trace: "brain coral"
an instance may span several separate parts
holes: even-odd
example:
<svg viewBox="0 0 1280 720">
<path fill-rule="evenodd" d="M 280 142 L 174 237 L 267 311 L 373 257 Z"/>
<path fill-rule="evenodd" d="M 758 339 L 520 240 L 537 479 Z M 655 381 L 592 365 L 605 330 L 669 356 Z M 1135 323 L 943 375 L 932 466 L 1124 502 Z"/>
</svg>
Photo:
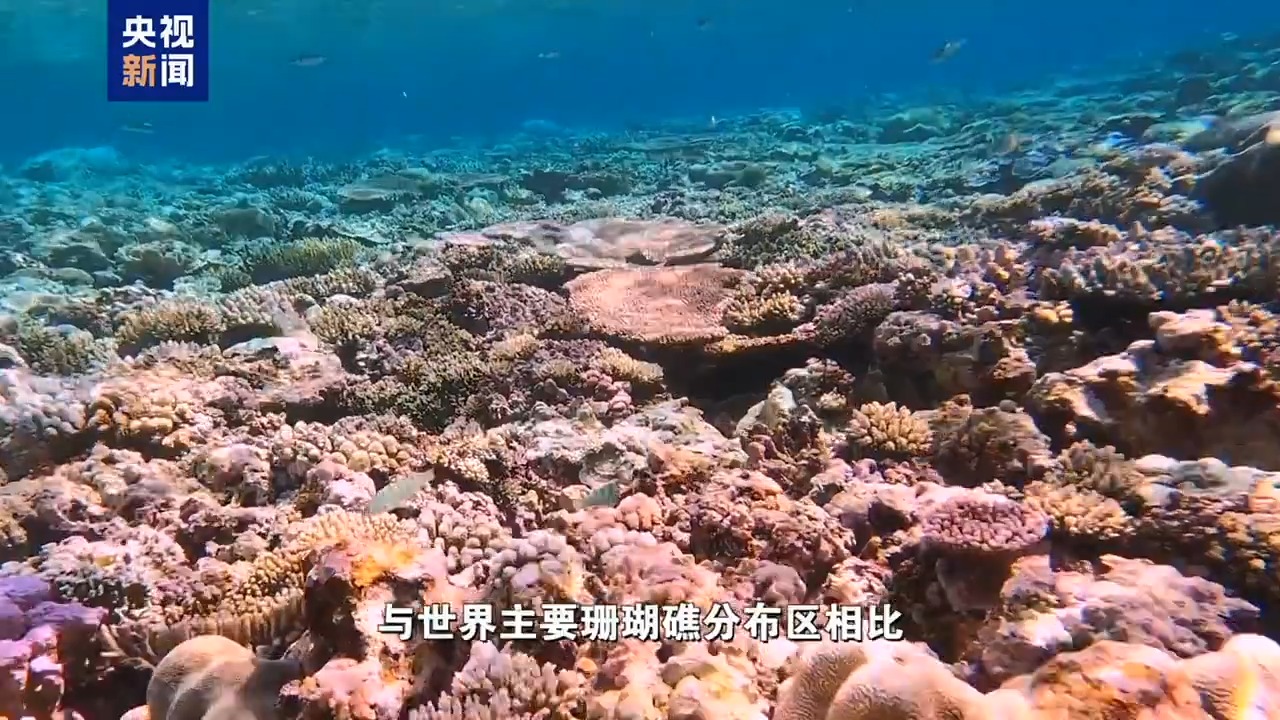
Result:
<svg viewBox="0 0 1280 720">
<path fill-rule="evenodd" d="M 227 638 L 215 635 L 204 635 L 189 639 L 175 648 L 155 669 L 147 689 L 147 706 L 150 720 L 265 720 L 275 717 L 274 707 L 279 690 L 285 683 L 302 676 L 301 666 L 293 660 L 260 660 L 248 649 Z"/>
<path fill-rule="evenodd" d="M 780 690 L 773 720 L 985 720 L 988 716 L 982 708 L 983 697 L 978 691 L 956 678 L 935 658 L 914 645 L 881 641 L 851 644 L 824 643 L 810 647 L 801 658 L 799 670 Z"/>
</svg>

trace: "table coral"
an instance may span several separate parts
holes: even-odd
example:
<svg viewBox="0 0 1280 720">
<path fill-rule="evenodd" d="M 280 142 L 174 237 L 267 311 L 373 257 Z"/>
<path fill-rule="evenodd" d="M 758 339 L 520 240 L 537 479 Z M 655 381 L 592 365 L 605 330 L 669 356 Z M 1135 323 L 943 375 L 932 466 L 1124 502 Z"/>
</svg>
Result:
<svg viewBox="0 0 1280 720">
<path fill-rule="evenodd" d="M 728 333 L 721 319 L 729 288 L 740 279 L 742 273 L 715 265 L 704 264 L 673 268 L 601 270 L 575 278 L 566 285 L 572 305 L 592 327 L 619 338 L 662 343 L 703 343 L 720 339 Z"/>
</svg>

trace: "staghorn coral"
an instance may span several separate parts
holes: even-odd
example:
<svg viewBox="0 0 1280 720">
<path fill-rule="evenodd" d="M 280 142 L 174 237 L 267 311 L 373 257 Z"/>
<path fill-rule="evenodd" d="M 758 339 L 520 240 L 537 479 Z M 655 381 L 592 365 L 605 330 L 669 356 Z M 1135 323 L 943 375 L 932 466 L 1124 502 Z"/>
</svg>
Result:
<svg viewBox="0 0 1280 720">
<path fill-rule="evenodd" d="M 1090 489 L 1073 485 L 1055 485 L 1049 482 L 1036 481 L 1028 484 L 1023 489 L 1026 505 L 1043 513 L 1048 517 L 1053 531 L 1057 536 L 1088 541 L 1116 541 L 1132 534 L 1134 527 L 1134 520 L 1119 502 Z"/>
<path fill-rule="evenodd" d="M 109 341 L 95 339 L 91 333 L 66 327 L 56 328 L 28 322 L 20 325 L 12 341 L 18 352 L 32 370 L 38 373 L 52 375 L 78 375 L 100 368 L 114 355 L 114 348 Z"/>
<path fill-rule="evenodd" d="M 252 284 L 262 284 L 297 277 L 318 275 L 353 265 L 363 249 L 361 244 L 349 238 L 326 238 L 309 237 L 283 243 L 271 241 L 246 247 L 239 255 L 239 273 Z M 240 288 L 226 286 L 225 281 L 223 289 L 232 290 Z"/>
<path fill-rule="evenodd" d="M 1088 441 L 1074 443 L 1059 455 L 1059 471 L 1050 474 L 1054 483 L 1074 487 L 1084 491 L 1089 491 L 1121 502 L 1133 500 L 1141 496 L 1146 480 L 1137 465 L 1110 446 L 1099 448 Z"/>
<path fill-rule="evenodd" d="M 569 274 L 566 260 L 558 255 L 533 251 L 528 248 L 504 243 L 487 243 L 481 244 L 449 243 L 444 247 L 439 260 L 451 274 L 457 277 L 473 279 L 526 284 L 538 287 L 552 287 L 560 284 Z"/>
<path fill-rule="evenodd" d="M 773 335 L 790 331 L 808 312 L 801 298 L 789 291 L 761 291 L 750 285 L 743 285 L 725 305 L 723 313 L 724 323 L 730 331 L 741 334 Z"/>
</svg>

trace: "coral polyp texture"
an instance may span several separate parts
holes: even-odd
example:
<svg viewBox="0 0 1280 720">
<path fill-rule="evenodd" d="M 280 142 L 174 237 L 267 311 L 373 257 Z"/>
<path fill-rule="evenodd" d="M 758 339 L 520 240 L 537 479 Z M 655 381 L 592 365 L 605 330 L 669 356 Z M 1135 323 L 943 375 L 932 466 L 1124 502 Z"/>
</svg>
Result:
<svg viewBox="0 0 1280 720">
<path fill-rule="evenodd" d="M 900 106 L 847 118 L 772 112 L 719 120 L 714 135 L 676 125 L 615 135 L 520 137 L 498 151 L 393 152 L 338 165 L 261 158 L 225 169 L 118 164 L 88 172 L 71 149 L 29 160 L 0 183 L 0 718 L 154 720 L 1239 720 L 1280 717 L 1280 278 L 1273 72 L 1280 53 L 1244 43 L 1081 85 L 931 108 Z"/>
</svg>

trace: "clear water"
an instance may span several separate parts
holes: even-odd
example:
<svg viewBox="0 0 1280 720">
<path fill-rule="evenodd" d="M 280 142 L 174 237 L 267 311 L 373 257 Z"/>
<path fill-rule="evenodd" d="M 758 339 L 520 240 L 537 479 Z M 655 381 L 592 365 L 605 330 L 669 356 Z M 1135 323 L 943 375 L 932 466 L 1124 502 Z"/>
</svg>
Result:
<svg viewBox="0 0 1280 720">
<path fill-rule="evenodd" d="M 1187 47 L 1210 44 L 1223 33 L 1254 34 L 1280 30 L 1280 4 L 1251 1 L 1077 0 L 1071 3 L 1021 3 L 1010 0 L 267 0 L 212 0 L 211 103 L 191 106 L 105 103 L 105 3 L 100 0 L 7 0 L 0 8 L 0 82 L 6 99 L 0 121 L 0 162 L 11 162 L 57 147 L 111 145 L 134 157 L 169 157 L 192 161 L 231 161 L 259 154 L 340 157 L 388 146 L 443 144 L 462 137 L 486 141 L 529 125 L 609 130 L 674 118 L 710 118 L 766 107 L 868 106 L 887 93 L 938 101 L 1117 69 Z M 951 61 L 935 65 L 929 58 L 942 43 L 960 37 L 968 42 Z M 317 67 L 295 67 L 289 60 L 304 54 L 324 55 L 328 61 Z M 154 135 L 126 134 L 122 125 L 152 122 Z"/>
</svg>

